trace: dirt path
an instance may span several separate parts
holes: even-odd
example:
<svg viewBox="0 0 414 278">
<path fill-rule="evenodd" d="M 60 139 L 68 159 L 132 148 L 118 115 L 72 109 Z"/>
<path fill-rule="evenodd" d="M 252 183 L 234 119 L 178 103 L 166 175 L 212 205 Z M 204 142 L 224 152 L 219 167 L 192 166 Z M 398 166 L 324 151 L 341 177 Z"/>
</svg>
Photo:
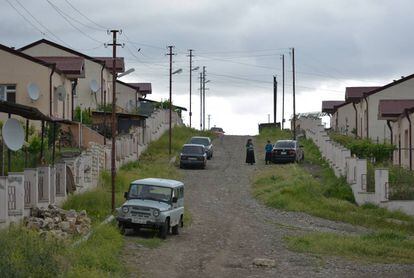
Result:
<svg viewBox="0 0 414 278">
<path fill-rule="evenodd" d="M 136 243 L 136 238 L 143 235 L 128 236 L 124 252 L 124 261 L 132 271 L 131 277 L 301 277 L 305 276 L 314 277 L 414 277 L 414 266 L 359 264 L 337 258 L 322 258 L 317 256 L 292 252 L 286 249 L 283 236 L 304 233 L 311 231 L 322 231 L 357 234 L 366 232 L 365 229 L 314 217 L 301 213 L 292 213 L 267 208 L 257 202 L 250 194 L 251 178 L 258 167 L 274 167 L 277 172 L 278 165 L 265 166 L 260 156 L 256 154 L 257 165 L 253 166 L 244 164 L 244 147 L 247 137 L 237 136 L 226 136 L 223 142 L 215 141 L 215 151 L 213 159 L 209 161 L 206 170 L 184 170 L 186 189 L 186 205 L 192 215 L 193 223 L 182 230 L 179 236 L 170 236 L 160 247 L 153 249 L 144 248 Z M 257 258 L 272 260 L 276 267 L 258 267 L 252 263 Z"/>
</svg>

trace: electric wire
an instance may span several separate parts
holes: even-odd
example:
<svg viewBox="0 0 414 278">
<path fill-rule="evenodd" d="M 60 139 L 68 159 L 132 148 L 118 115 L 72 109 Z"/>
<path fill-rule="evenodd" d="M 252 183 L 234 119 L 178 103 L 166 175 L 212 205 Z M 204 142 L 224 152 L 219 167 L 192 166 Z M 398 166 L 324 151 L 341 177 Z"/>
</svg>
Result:
<svg viewBox="0 0 414 278">
<path fill-rule="evenodd" d="M 108 28 L 100 24 L 99 24 L 93 20 L 91 19 L 83 13 L 73 5 L 68 0 L 64 0 L 67 4 L 79 14 L 91 23 L 95 25 L 103 30 L 108 30 L 111 28 Z"/>
</svg>

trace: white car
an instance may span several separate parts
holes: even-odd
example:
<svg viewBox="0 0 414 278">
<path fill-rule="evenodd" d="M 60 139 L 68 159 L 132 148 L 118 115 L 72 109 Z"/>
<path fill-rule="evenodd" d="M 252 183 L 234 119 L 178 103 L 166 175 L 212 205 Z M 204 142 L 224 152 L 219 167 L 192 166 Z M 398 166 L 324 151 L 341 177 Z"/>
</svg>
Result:
<svg viewBox="0 0 414 278">
<path fill-rule="evenodd" d="M 165 239 L 170 231 L 175 235 L 179 233 L 179 228 L 183 227 L 184 209 L 184 184 L 180 181 L 156 178 L 148 178 L 133 181 L 124 196 L 126 200 L 122 207 L 117 208 L 117 220 L 121 233 L 125 234 L 125 229 L 131 229 L 138 230 L 141 228 L 154 228 L 158 229 L 160 238 Z"/>
</svg>

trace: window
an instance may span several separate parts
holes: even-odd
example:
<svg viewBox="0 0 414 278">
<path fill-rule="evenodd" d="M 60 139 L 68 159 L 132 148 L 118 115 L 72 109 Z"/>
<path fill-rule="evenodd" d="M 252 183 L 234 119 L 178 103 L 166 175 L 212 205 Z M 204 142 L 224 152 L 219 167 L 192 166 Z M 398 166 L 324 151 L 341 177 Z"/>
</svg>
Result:
<svg viewBox="0 0 414 278">
<path fill-rule="evenodd" d="M 16 85 L 0 85 L 0 100 L 5 101 L 7 101 L 15 103 L 16 101 Z"/>
</svg>

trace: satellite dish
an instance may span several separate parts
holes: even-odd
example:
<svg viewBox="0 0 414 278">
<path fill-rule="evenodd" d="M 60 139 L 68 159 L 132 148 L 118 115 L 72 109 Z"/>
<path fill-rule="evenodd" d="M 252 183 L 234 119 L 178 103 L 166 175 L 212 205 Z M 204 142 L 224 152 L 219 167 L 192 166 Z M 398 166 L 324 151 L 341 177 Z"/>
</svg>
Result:
<svg viewBox="0 0 414 278">
<path fill-rule="evenodd" d="M 27 92 L 29 96 L 32 101 L 36 101 L 39 98 L 40 94 L 40 88 L 35 84 L 36 83 L 30 82 L 27 87 Z"/>
<path fill-rule="evenodd" d="M 90 84 L 90 88 L 92 92 L 96 93 L 99 89 L 99 85 L 97 81 L 93 79 L 94 80 L 91 80 Z"/>
<path fill-rule="evenodd" d="M 17 119 L 11 118 L 6 121 L 2 128 L 2 135 L 4 142 L 8 148 L 9 149 L 13 151 L 16 151 L 22 148 L 24 141 L 24 131 L 20 123 Z"/>
<path fill-rule="evenodd" d="M 56 90 L 57 95 L 59 100 L 62 101 L 64 101 L 66 96 L 66 91 L 64 86 L 62 85 L 61 85 L 57 87 Z"/>
</svg>

